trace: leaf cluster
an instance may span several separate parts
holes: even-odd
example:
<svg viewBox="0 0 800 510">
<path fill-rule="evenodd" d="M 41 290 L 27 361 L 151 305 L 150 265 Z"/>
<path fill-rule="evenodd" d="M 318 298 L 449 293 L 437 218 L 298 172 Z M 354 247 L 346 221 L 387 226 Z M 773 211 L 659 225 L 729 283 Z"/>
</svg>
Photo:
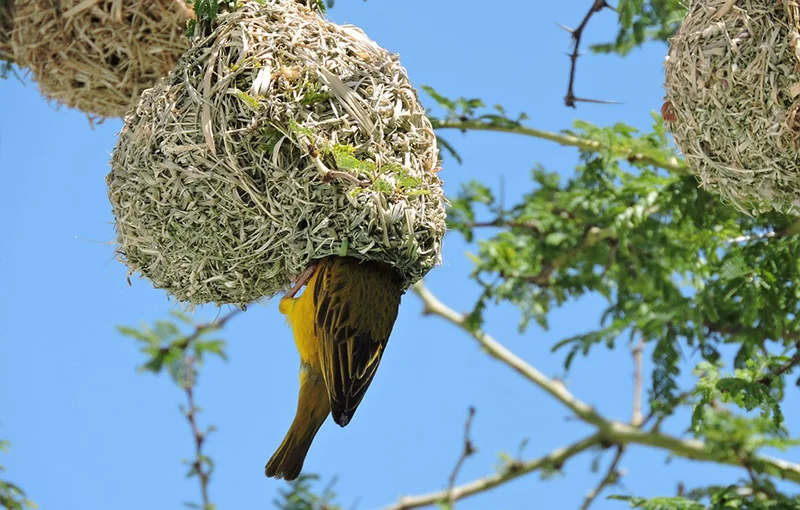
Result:
<svg viewBox="0 0 800 510">
<path fill-rule="evenodd" d="M 319 480 L 318 475 L 309 475 L 301 474 L 297 479 L 289 483 L 289 488 L 280 490 L 279 496 L 274 502 L 275 507 L 284 510 L 341 510 L 341 507 L 332 502 L 337 497 L 332 488 L 335 483 L 335 479 L 332 481 L 318 493 L 315 489 L 315 485 Z"/>
<path fill-rule="evenodd" d="M 148 358 L 138 369 L 158 374 L 165 368 L 175 383 L 182 388 L 191 387 L 196 379 L 197 367 L 201 366 L 208 354 L 227 360 L 224 339 L 209 336 L 217 332 L 220 326 L 216 323 L 195 324 L 190 317 L 180 312 L 172 311 L 171 315 L 176 321 L 158 320 L 153 326 L 143 325 L 139 328 L 124 326 L 117 327 L 120 333 L 137 341 L 140 346 L 140 351 Z M 190 332 L 184 332 L 179 324 L 193 328 Z"/>
<path fill-rule="evenodd" d="M 26 497 L 25 492 L 17 485 L 4 479 L 0 478 L 0 508 L 11 510 L 35 510 L 39 507 Z M 10 445 L 9 441 L 0 440 L 0 452 L 7 452 Z M 0 476 L 5 471 L 4 467 L 0 464 Z"/>
<path fill-rule="evenodd" d="M 619 29 L 615 39 L 606 43 L 591 45 L 591 51 L 598 53 L 616 53 L 624 56 L 633 49 L 650 40 L 666 41 L 677 29 L 686 13 L 686 2 L 679 0 L 619 0 L 617 9 L 619 17 Z"/>
<path fill-rule="evenodd" d="M 769 353 L 769 345 L 783 354 L 797 343 L 800 325 L 796 317 L 800 301 L 796 283 L 800 278 L 800 241 L 792 218 L 773 214 L 755 218 L 744 216 L 698 187 L 694 178 L 667 173 L 639 158 L 621 159 L 616 153 L 642 153 L 665 160 L 674 155 L 657 116 L 651 133 L 642 133 L 621 123 L 604 129 L 579 121 L 570 134 L 602 142 L 597 152 L 583 151 L 575 174 L 567 177 L 537 166 L 532 173 L 532 190 L 510 207 L 502 206 L 489 188 L 477 182 L 468 183 L 451 202 L 448 226 L 473 241 L 477 229 L 489 227 L 491 233 L 478 241 L 473 275 L 484 290 L 469 319 L 478 328 L 482 311 L 489 301 L 507 301 L 521 309 L 523 331 L 531 320 L 547 329 L 550 311 L 589 294 L 601 295 L 606 302 L 599 328 L 565 339 L 553 347 L 566 350 L 565 366 L 568 370 L 576 355 L 585 355 L 597 344 L 613 348 L 622 335 L 653 342 L 654 371 L 651 394 L 653 406 L 669 409 L 677 404 L 679 364 L 687 354 L 696 354 L 712 364 L 719 362 L 723 345 L 735 345 L 734 368 L 743 370 L 756 354 L 764 358 L 752 376 L 757 379 L 767 376 L 767 369 L 784 359 Z M 776 411 L 768 391 L 729 386 L 745 408 L 755 405 L 754 399 Z"/>
</svg>

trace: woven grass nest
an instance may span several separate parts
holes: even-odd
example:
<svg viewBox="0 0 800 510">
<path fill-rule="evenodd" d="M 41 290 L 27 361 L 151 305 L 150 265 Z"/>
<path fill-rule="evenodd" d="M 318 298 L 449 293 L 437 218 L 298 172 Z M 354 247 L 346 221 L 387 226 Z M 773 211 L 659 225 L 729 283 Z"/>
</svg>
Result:
<svg viewBox="0 0 800 510">
<path fill-rule="evenodd" d="M 180 56 L 190 46 L 185 34 L 187 21 L 193 16 L 193 11 L 184 0 L 14 0 L 11 47 L 19 66 L 29 68 L 43 95 L 54 101 L 99 117 L 121 117 L 135 104 L 144 89 L 151 87 L 173 67 Z"/>
<path fill-rule="evenodd" d="M 683 153 L 689 166 L 696 172 L 703 186 L 720 194 L 745 213 L 754 214 L 771 210 L 796 213 L 800 204 L 800 60 L 798 22 L 800 14 L 796 0 L 691 0 L 688 13 L 676 35 L 671 39 L 669 53 L 665 62 L 666 74 L 665 85 L 666 93 L 665 114 L 676 143 Z"/>
<path fill-rule="evenodd" d="M 118 252 L 122 261 L 183 302 L 243 305 L 286 289 L 312 260 L 330 255 L 346 255 L 389 263 L 412 285 L 441 260 L 441 243 L 445 228 L 445 202 L 438 174 L 438 153 L 434 132 L 399 60 L 375 44 L 356 27 L 334 25 L 306 7 L 289 0 L 265 0 L 246 3 L 233 12 L 221 14 L 211 35 L 198 39 L 162 83 L 144 93 L 137 108 L 128 115 L 112 157 L 112 170 L 107 178 L 118 238 Z"/>
<path fill-rule="evenodd" d="M 0 0 L 0 63 L 9 61 L 13 61 L 13 56 L 10 41 L 12 26 L 12 18 L 13 0 Z"/>
</svg>

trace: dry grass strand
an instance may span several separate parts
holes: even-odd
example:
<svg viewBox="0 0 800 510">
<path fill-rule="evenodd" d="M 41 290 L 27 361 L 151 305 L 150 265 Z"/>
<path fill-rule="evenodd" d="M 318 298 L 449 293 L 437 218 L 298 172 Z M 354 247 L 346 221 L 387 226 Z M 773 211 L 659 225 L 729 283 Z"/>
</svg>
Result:
<svg viewBox="0 0 800 510">
<path fill-rule="evenodd" d="M 13 52 L 19 65 L 29 68 L 43 95 L 49 99 L 98 117 L 122 117 L 137 102 L 142 91 L 152 86 L 172 68 L 190 43 L 185 36 L 186 23 L 194 14 L 185 0 L 15 0 L 14 27 L 11 40 Z"/>
<path fill-rule="evenodd" d="M 10 41 L 12 29 L 13 4 L 14 0 L 0 0 L 0 63 L 5 61 L 9 62 L 14 60 Z"/>
</svg>

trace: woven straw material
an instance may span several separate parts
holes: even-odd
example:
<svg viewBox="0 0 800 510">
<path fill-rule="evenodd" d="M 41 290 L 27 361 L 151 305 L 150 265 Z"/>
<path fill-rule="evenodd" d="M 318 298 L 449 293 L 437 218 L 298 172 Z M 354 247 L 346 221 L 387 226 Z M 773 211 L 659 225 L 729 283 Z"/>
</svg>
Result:
<svg viewBox="0 0 800 510">
<path fill-rule="evenodd" d="M 330 255 L 346 255 L 385 262 L 396 268 L 410 286 L 440 261 L 445 215 L 435 134 L 399 60 L 378 46 L 355 27 L 334 25 L 300 4 L 284 0 L 246 3 L 234 12 L 221 14 L 213 33 L 197 40 L 171 73 L 154 88 L 145 92 L 137 108 L 127 118 L 112 157 L 112 170 L 107 179 L 118 235 L 118 252 L 132 272 L 137 271 L 180 300 L 195 304 L 212 302 L 242 305 L 285 289 L 315 259 Z"/>
<path fill-rule="evenodd" d="M 666 74 L 665 85 L 669 125 L 675 140 L 690 167 L 696 172 L 703 186 L 720 194 L 745 213 L 756 214 L 773 209 L 785 212 L 796 212 L 800 203 L 800 116 L 800 81 L 798 53 L 797 4 L 795 0 L 692 0 L 678 33 L 671 39 L 669 53 L 665 62 Z"/>
<path fill-rule="evenodd" d="M 190 43 L 185 35 L 186 23 L 193 15 L 191 8 L 182 0 L 15 0 L 14 23 L 12 38 L 13 53 L 20 67 L 28 67 L 44 96 L 58 103 L 77 108 L 94 117 L 121 117 L 137 102 L 142 91 L 152 86 L 172 68 Z"/>
<path fill-rule="evenodd" d="M 7 61 L 14 61 L 10 41 L 12 28 L 13 2 L 15 0 L 0 0 L 0 62 Z"/>
</svg>

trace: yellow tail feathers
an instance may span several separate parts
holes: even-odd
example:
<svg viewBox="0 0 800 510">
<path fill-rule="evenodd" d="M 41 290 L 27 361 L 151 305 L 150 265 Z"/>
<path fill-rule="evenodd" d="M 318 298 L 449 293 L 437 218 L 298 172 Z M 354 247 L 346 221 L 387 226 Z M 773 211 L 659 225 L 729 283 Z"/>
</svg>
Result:
<svg viewBox="0 0 800 510">
<path fill-rule="evenodd" d="M 296 479 L 301 472 L 306 455 L 317 432 L 329 414 L 330 408 L 327 391 L 321 373 L 315 371 L 305 364 L 301 368 L 300 389 L 296 414 L 292 424 L 284 439 L 265 467 L 266 477 L 282 478 L 288 481 Z"/>
</svg>

